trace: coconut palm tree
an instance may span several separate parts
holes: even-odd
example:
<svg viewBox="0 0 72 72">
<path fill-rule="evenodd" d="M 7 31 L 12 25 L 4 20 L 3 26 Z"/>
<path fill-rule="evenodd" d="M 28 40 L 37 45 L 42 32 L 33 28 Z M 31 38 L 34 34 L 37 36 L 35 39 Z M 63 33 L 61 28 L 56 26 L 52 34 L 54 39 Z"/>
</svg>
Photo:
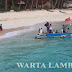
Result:
<svg viewBox="0 0 72 72">
<path fill-rule="evenodd" d="M 28 0 L 26 2 L 25 10 L 26 9 L 28 4 Z"/>
<path fill-rule="evenodd" d="M 56 7 L 58 0 L 56 0 L 55 5 L 54 9 L 55 7 L 56 9 Z"/>
<path fill-rule="evenodd" d="M 63 1 L 63 0 L 61 2 L 61 7 L 62 9 Z"/>
<path fill-rule="evenodd" d="M 53 0 L 52 1 L 52 9 L 54 9 L 53 4 Z"/>
<path fill-rule="evenodd" d="M 31 9 L 32 11 L 33 1 L 35 0 L 32 0 Z"/>
<path fill-rule="evenodd" d="M 1 7 L 3 2 L 2 0 L 1 0 L 0 1 Z"/>
<path fill-rule="evenodd" d="M 14 11 L 14 0 L 12 0 L 12 8 Z"/>
<path fill-rule="evenodd" d="M 58 9 L 60 5 L 60 0 L 58 2 Z"/>
<path fill-rule="evenodd" d="M 21 4 L 21 3 L 19 5 L 19 10 L 20 12 Z M 21 2 L 21 0 L 19 1 Z"/>
<path fill-rule="evenodd" d="M 42 1 L 42 10 L 43 8 L 43 0 Z"/>
<path fill-rule="evenodd" d="M 38 0 L 36 0 L 36 10 L 38 7 Z"/>
<path fill-rule="evenodd" d="M 8 4 L 7 5 L 8 0 L 5 0 L 5 9 L 7 12 L 7 8 Z"/>
</svg>

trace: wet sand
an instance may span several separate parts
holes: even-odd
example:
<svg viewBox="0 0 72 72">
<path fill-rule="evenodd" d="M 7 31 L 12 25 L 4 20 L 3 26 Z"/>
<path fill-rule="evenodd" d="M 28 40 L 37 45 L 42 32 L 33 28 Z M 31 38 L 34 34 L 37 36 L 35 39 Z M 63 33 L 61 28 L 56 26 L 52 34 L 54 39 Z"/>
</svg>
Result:
<svg viewBox="0 0 72 72">
<path fill-rule="evenodd" d="M 9 32 L 17 31 L 21 30 L 28 29 L 31 27 L 29 26 L 24 26 L 22 27 L 14 28 L 8 29 L 4 29 L 0 32 L 0 36 L 4 35 Z"/>
</svg>

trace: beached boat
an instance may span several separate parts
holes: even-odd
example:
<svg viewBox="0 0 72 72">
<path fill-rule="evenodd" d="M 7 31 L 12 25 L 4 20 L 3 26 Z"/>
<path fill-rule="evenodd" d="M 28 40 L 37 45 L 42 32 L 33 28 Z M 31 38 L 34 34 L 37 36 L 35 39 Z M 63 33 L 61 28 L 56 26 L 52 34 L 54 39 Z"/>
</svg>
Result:
<svg viewBox="0 0 72 72">
<path fill-rule="evenodd" d="M 68 37 L 72 37 L 72 34 L 45 34 L 39 35 L 39 34 L 34 38 L 38 39 L 49 38 L 57 38 Z"/>
</svg>

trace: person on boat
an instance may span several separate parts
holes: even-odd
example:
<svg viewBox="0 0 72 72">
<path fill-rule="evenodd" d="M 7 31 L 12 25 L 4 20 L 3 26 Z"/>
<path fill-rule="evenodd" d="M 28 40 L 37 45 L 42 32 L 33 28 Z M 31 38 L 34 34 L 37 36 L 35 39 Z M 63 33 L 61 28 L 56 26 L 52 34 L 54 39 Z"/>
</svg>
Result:
<svg viewBox="0 0 72 72">
<path fill-rule="evenodd" d="M 50 33 L 52 33 L 52 27 L 50 23 L 49 32 Z"/>
<path fill-rule="evenodd" d="M 55 34 L 55 30 L 53 30 L 53 34 Z"/>
<path fill-rule="evenodd" d="M 63 29 L 61 29 L 61 33 L 63 33 Z"/>
<path fill-rule="evenodd" d="M 70 33 L 70 29 L 68 27 L 67 32 L 68 33 Z"/>
<path fill-rule="evenodd" d="M 58 33 L 57 29 L 55 33 Z"/>
<path fill-rule="evenodd" d="M 62 30 L 63 28 L 63 33 L 66 33 L 66 27 L 68 26 L 63 25 Z"/>
<path fill-rule="evenodd" d="M 41 35 L 43 32 L 41 27 L 40 32 Z"/>
<path fill-rule="evenodd" d="M 49 23 L 48 21 L 45 25 L 47 29 L 48 34 L 49 32 L 49 26 L 50 28 Z"/>
<path fill-rule="evenodd" d="M 48 22 L 45 24 L 46 28 L 49 24 L 49 22 Z"/>
<path fill-rule="evenodd" d="M 49 32 L 50 28 L 49 30 L 50 27 L 48 23 L 47 30 L 48 34 Z"/>
</svg>

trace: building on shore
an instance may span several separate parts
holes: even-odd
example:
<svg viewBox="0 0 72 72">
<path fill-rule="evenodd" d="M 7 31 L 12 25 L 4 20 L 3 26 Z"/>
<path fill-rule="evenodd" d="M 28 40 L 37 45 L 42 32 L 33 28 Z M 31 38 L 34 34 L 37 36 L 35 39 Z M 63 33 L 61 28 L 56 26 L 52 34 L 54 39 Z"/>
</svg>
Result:
<svg viewBox="0 0 72 72">
<path fill-rule="evenodd" d="M 63 8 L 72 8 L 72 1 L 65 1 L 63 4 Z"/>
</svg>

